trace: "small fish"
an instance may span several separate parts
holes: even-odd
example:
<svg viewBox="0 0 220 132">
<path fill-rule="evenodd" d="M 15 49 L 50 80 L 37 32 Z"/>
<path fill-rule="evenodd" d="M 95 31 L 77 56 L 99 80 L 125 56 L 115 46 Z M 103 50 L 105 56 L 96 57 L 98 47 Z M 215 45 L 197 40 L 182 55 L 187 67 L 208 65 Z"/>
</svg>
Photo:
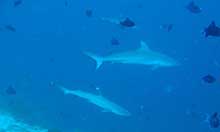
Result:
<svg viewBox="0 0 220 132">
<path fill-rule="evenodd" d="M 209 120 L 209 124 L 211 128 L 218 128 L 220 125 L 220 121 L 219 116 L 217 112 L 215 112 L 210 116 L 208 122 Z"/>
<path fill-rule="evenodd" d="M 186 10 L 187 9 L 192 13 L 197 14 L 202 12 L 202 9 L 197 5 L 196 5 L 194 1 L 192 1 L 186 6 Z"/>
<path fill-rule="evenodd" d="M 205 82 L 208 83 L 214 83 L 216 80 L 217 79 L 213 76 L 209 74 L 205 76 L 201 79 Z"/>
<path fill-rule="evenodd" d="M 124 19 L 125 20 L 120 21 L 120 25 L 123 27 L 135 27 L 135 25 L 136 25 L 134 21 L 133 21 L 129 18 L 128 17 Z"/>
<path fill-rule="evenodd" d="M 85 12 L 86 16 L 90 18 L 93 16 L 93 11 L 91 9 L 87 9 Z"/>
<path fill-rule="evenodd" d="M 14 32 L 16 32 L 16 28 L 14 26 L 10 25 L 6 25 L 5 28 L 6 29 L 9 31 Z"/>
<path fill-rule="evenodd" d="M 5 94 L 12 95 L 16 95 L 17 92 L 16 92 L 15 88 L 11 85 L 9 86 L 8 87 L 5 92 L 7 93 Z"/>
<path fill-rule="evenodd" d="M 120 43 L 118 39 L 114 37 L 113 36 L 110 42 L 111 42 L 111 45 L 120 45 Z"/>
<path fill-rule="evenodd" d="M 216 37 L 220 37 L 220 27 L 217 27 L 214 21 L 212 21 L 210 25 L 209 23 L 209 25 L 206 29 L 205 27 L 204 34 L 205 32 L 205 37 L 212 36 Z"/>
<path fill-rule="evenodd" d="M 14 7 L 16 7 L 22 4 L 24 2 L 21 0 L 15 0 L 14 3 Z"/>
</svg>

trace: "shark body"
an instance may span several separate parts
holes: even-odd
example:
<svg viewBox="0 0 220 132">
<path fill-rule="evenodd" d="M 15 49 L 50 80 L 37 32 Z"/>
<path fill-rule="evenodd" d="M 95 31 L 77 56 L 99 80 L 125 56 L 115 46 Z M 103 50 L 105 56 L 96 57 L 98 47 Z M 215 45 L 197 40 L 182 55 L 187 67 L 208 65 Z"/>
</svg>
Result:
<svg viewBox="0 0 220 132">
<path fill-rule="evenodd" d="M 97 95 L 89 93 L 84 91 L 78 90 L 70 90 L 64 87 L 60 86 L 59 86 L 61 90 L 62 90 L 65 95 L 68 94 L 74 95 L 85 99 L 89 101 L 91 103 L 96 104 L 94 105 L 101 107 L 99 108 L 103 108 L 103 111 L 106 112 L 111 112 L 117 115 L 124 116 L 129 116 L 132 114 L 124 108 L 113 102 L 109 100 L 101 95 Z"/>
<path fill-rule="evenodd" d="M 141 46 L 138 48 L 133 50 L 122 52 L 117 53 L 113 53 L 109 55 L 105 56 L 99 56 L 90 52 L 85 52 L 83 53 L 96 61 L 96 69 L 100 68 L 101 65 L 105 62 L 115 63 L 128 64 L 138 64 L 150 66 L 153 68 L 151 69 L 156 69 L 159 67 L 170 67 L 179 65 L 179 63 L 172 58 L 164 54 L 151 50 L 148 46 L 144 41 L 141 41 L 140 44 Z"/>
</svg>

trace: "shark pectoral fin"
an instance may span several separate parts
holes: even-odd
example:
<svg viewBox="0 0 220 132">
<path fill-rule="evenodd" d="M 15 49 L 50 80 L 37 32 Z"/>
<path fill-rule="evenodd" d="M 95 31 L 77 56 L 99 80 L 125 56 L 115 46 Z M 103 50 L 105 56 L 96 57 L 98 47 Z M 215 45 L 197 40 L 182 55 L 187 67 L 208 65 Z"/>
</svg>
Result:
<svg viewBox="0 0 220 132">
<path fill-rule="evenodd" d="M 88 52 L 84 52 L 84 54 L 93 59 L 94 61 L 95 59 L 96 65 L 96 69 L 99 69 L 100 67 L 103 63 L 103 58 L 92 53 Z"/>
</svg>

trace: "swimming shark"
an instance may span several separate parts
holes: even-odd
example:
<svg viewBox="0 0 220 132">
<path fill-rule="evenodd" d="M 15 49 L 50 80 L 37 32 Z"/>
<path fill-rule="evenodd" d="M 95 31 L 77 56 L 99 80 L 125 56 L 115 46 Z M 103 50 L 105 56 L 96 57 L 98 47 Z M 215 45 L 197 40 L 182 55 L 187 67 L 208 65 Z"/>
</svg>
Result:
<svg viewBox="0 0 220 132">
<path fill-rule="evenodd" d="M 115 63 L 128 64 L 140 64 L 144 65 L 151 66 L 153 70 L 158 68 L 161 67 L 170 67 L 180 65 L 179 62 L 178 62 L 172 58 L 164 54 L 154 51 L 148 47 L 148 46 L 144 41 L 140 41 L 140 47 L 136 49 L 128 51 L 115 53 L 110 54 L 106 56 L 101 56 L 94 54 L 90 52 L 84 52 L 84 54 L 95 60 L 96 64 L 96 69 L 100 68 L 101 65 L 105 62 Z"/>
<path fill-rule="evenodd" d="M 65 95 L 69 94 L 77 96 L 83 98 L 87 100 L 91 103 L 95 104 L 95 105 L 100 107 L 103 108 L 103 112 L 111 112 L 117 115 L 124 116 L 129 116 L 132 114 L 124 108 L 113 102 L 109 100 L 101 95 L 98 95 L 94 94 L 79 90 L 71 90 L 66 88 L 62 86 L 59 86 L 59 87 Z"/>
</svg>

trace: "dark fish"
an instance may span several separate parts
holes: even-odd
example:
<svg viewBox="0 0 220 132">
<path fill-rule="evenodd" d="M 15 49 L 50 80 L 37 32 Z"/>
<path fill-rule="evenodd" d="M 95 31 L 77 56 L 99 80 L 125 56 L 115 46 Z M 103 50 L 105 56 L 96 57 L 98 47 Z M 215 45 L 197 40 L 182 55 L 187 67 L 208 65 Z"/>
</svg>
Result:
<svg viewBox="0 0 220 132">
<path fill-rule="evenodd" d="M 210 25 L 209 23 L 209 25 L 206 29 L 205 27 L 204 34 L 205 32 L 205 37 L 212 36 L 216 37 L 220 37 L 220 27 L 217 27 L 214 21 L 212 21 Z"/>
<path fill-rule="evenodd" d="M 16 7 L 22 4 L 24 2 L 21 0 L 15 0 L 14 3 L 14 7 Z"/>
<path fill-rule="evenodd" d="M 127 16 L 127 18 L 121 21 L 120 20 L 120 25 L 124 27 L 133 27 L 137 24 L 133 23 L 135 22 L 133 21 L 129 18 Z"/>
<path fill-rule="evenodd" d="M 16 92 L 15 88 L 11 85 L 6 89 L 5 93 L 6 91 L 6 94 L 11 95 L 16 95 L 17 92 Z"/>
<path fill-rule="evenodd" d="M 120 43 L 118 39 L 114 37 L 113 36 L 110 42 L 111 42 L 111 45 L 120 45 Z"/>
<path fill-rule="evenodd" d="M 196 5 L 194 1 L 192 1 L 186 6 L 186 10 L 187 9 L 192 13 L 196 14 L 201 13 L 202 9 L 197 5 Z"/>
<path fill-rule="evenodd" d="M 161 25 L 161 28 L 169 32 L 173 29 L 173 24 L 165 24 Z"/>
<path fill-rule="evenodd" d="M 218 128 L 220 125 L 220 121 L 219 116 L 217 112 L 216 112 L 212 114 L 209 119 L 209 124 L 211 128 Z"/>
<path fill-rule="evenodd" d="M 14 26 L 10 25 L 6 25 L 5 28 L 6 29 L 12 32 L 16 32 L 16 28 Z"/>
<path fill-rule="evenodd" d="M 92 17 L 93 15 L 93 11 L 91 9 L 87 9 L 85 12 L 86 16 L 88 17 Z"/>
<path fill-rule="evenodd" d="M 202 78 L 204 82 L 209 83 L 214 83 L 216 80 L 217 79 L 213 76 L 209 74 L 207 75 Z"/>
</svg>

